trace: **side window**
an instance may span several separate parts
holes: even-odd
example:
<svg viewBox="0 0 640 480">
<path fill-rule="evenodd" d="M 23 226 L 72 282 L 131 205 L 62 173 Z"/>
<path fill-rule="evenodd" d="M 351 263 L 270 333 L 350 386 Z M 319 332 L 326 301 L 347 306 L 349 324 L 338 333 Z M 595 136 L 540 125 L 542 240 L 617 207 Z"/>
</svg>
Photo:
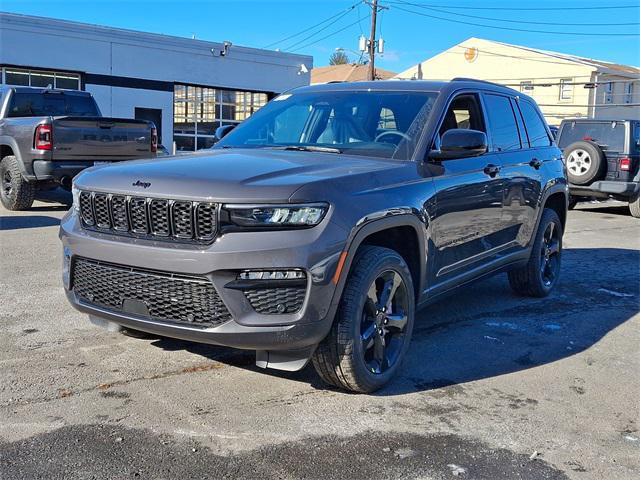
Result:
<svg viewBox="0 0 640 480">
<path fill-rule="evenodd" d="M 471 129 L 486 132 L 482 115 L 477 96 L 472 94 L 464 94 L 457 97 L 451 102 L 439 131 L 440 136 L 450 129 Z"/>
<path fill-rule="evenodd" d="M 551 141 L 548 135 L 544 122 L 535 108 L 527 101 L 524 100 L 519 102 L 520 109 L 525 123 L 525 126 L 529 142 L 531 148 L 551 145 Z"/>
<path fill-rule="evenodd" d="M 485 94 L 484 97 L 490 129 L 490 135 L 492 140 L 493 150 L 498 152 L 514 150 L 522 148 L 521 142 L 517 126 L 515 114 L 512 108 L 511 103 L 509 98 L 504 96 L 491 94 Z"/>
</svg>

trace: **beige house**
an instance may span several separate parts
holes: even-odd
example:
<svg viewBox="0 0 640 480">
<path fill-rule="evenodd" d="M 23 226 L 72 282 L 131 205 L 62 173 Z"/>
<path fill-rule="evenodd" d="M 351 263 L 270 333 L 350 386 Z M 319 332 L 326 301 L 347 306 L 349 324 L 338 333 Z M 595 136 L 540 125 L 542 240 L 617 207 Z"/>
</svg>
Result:
<svg viewBox="0 0 640 480">
<path fill-rule="evenodd" d="M 618 119 L 627 118 L 640 120 L 640 68 L 553 52 L 545 51 L 476 38 L 471 38 L 420 63 L 397 75 L 395 78 L 448 80 L 457 77 L 469 77 L 507 85 L 528 94 L 537 101 L 550 124 L 557 124 L 564 118 L 587 117 Z"/>
</svg>

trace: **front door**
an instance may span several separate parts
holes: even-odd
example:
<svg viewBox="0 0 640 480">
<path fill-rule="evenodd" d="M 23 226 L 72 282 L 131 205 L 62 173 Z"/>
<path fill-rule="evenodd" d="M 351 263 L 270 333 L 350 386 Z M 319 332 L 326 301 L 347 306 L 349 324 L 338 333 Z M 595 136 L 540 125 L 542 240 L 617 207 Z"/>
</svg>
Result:
<svg viewBox="0 0 640 480">
<path fill-rule="evenodd" d="M 444 160 L 428 166 L 433 173 L 436 191 L 435 204 L 435 214 L 432 220 L 433 244 L 434 254 L 429 262 L 430 287 L 435 288 L 468 273 L 472 270 L 485 264 L 500 245 L 501 216 L 504 191 L 504 180 L 500 171 L 501 167 L 499 155 L 489 152 L 478 157 Z M 449 129 L 462 128 L 486 131 L 486 122 L 478 95 L 474 94 L 462 94 L 453 99 L 449 106 L 439 131 L 440 136 Z"/>
</svg>

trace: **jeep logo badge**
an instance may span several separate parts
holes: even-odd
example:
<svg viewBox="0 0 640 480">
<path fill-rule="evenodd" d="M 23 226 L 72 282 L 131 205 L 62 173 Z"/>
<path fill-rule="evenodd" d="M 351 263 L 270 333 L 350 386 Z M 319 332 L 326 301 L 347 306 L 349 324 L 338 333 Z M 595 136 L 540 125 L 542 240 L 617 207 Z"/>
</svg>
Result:
<svg viewBox="0 0 640 480">
<path fill-rule="evenodd" d="M 140 187 L 147 188 L 152 184 L 149 182 L 143 182 L 139 180 L 138 180 L 132 184 L 132 186 L 136 187 Z"/>
</svg>

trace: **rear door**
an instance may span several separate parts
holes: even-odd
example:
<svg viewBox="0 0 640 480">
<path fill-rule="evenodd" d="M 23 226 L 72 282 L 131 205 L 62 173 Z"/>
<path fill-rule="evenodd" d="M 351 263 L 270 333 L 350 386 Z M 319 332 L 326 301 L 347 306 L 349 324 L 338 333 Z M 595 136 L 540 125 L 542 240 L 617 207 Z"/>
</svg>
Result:
<svg viewBox="0 0 640 480">
<path fill-rule="evenodd" d="M 513 103 L 515 111 L 519 113 L 518 118 L 524 125 L 524 132 L 522 136 L 524 158 L 514 170 L 512 175 L 517 179 L 519 174 L 523 174 L 523 178 L 518 180 L 524 185 L 523 190 L 521 216 L 518 223 L 519 233 L 517 240 L 520 245 L 525 246 L 535 231 L 538 213 L 538 206 L 544 185 L 542 184 L 543 178 L 555 177 L 555 175 L 543 174 L 555 160 L 559 160 L 558 151 L 554 145 L 545 121 L 540 111 L 533 103 L 526 99 L 519 99 Z"/>
<path fill-rule="evenodd" d="M 541 177 L 539 169 L 545 159 L 545 151 L 530 148 L 525 126 L 515 97 L 496 93 L 485 93 L 483 97 L 486 104 L 491 130 L 493 152 L 499 157 L 504 181 L 504 195 L 502 204 L 500 243 L 504 246 L 503 254 L 511 253 L 527 244 L 535 218 L 537 201 L 539 197 Z M 547 146 L 551 144 L 547 135 L 546 128 L 542 124 Z"/>
<path fill-rule="evenodd" d="M 500 237 L 502 208 L 504 185 L 498 154 L 489 153 L 476 157 L 445 160 L 430 164 L 429 168 L 434 174 L 434 184 L 436 188 L 435 215 L 432 221 L 433 239 L 435 251 L 428 263 L 430 283 L 433 287 L 455 281 L 459 276 L 468 274 L 472 270 L 482 266 L 491 261 L 502 242 Z M 449 105 L 439 128 L 439 137 L 449 129 L 464 128 L 487 132 L 486 121 L 478 93 L 463 93 L 455 97 Z"/>
</svg>

